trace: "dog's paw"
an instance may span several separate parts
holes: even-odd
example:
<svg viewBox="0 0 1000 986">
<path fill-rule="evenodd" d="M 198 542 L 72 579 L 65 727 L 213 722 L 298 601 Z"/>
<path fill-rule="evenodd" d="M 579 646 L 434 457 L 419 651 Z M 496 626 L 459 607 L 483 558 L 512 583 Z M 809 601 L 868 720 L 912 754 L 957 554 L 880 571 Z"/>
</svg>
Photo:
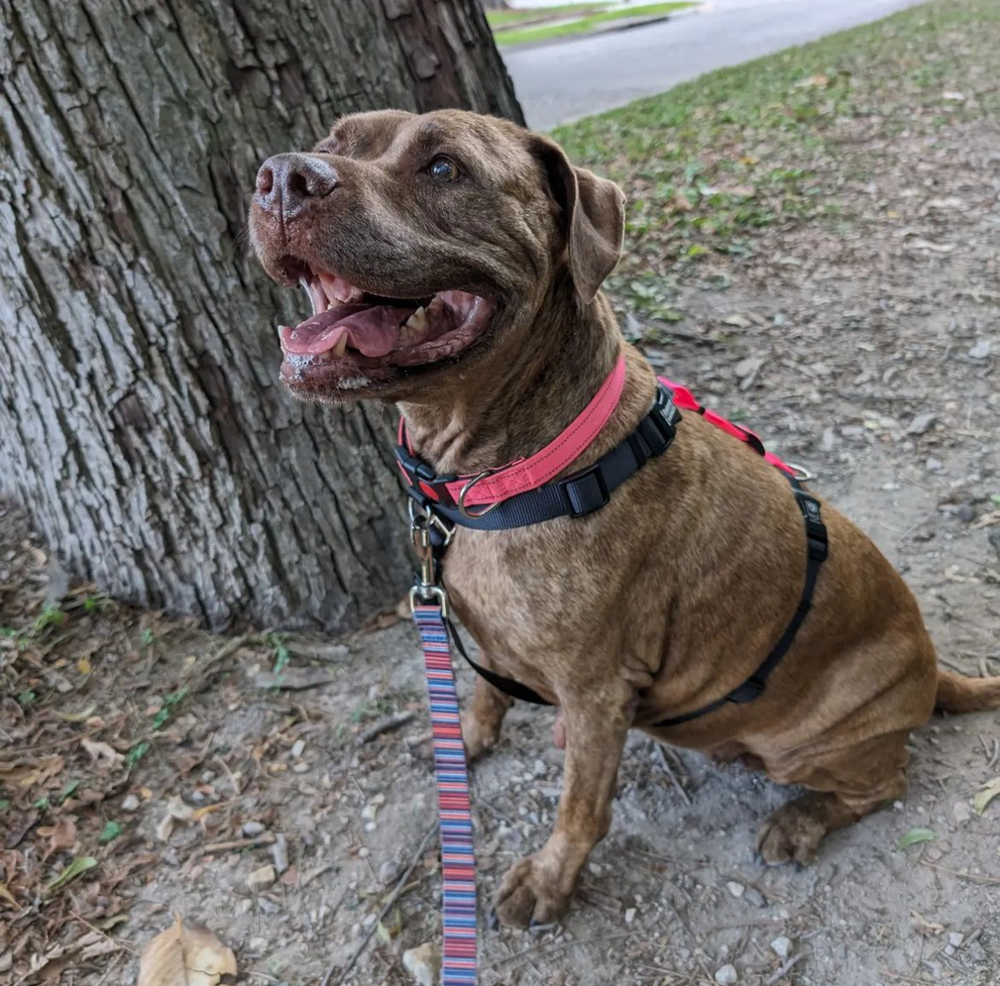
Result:
<svg viewBox="0 0 1000 986">
<path fill-rule="evenodd" d="M 464 712 L 461 716 L 461 726 L 467 762 L 471 763 L 482 756 L 493 748 L 499 739 L 500 731 L 499 727 L 483 723 L 470 712 Z"/>
<path fill-rule="evenodd" d="M 563 892 L 558 888 L 560 874 L 544 864 L 540 854 L 520 860 L 506 874 L 494 901 L 494 911 L 501 924 L 506 926 L 523 927 L 550 924 L 559 920 L 568 907 L 571 891 Z"/>
<path fill-rule="evenodd" d="M 792 862 L 805 866 L 813 862 L 818 848 L 827 831 L 827 824 L 808 806 L 792 801 L 780 807 L 767 816 L 758 833 L 756 844 L 757 851 L 766 863 L 773 865 Z"/>
</svg>

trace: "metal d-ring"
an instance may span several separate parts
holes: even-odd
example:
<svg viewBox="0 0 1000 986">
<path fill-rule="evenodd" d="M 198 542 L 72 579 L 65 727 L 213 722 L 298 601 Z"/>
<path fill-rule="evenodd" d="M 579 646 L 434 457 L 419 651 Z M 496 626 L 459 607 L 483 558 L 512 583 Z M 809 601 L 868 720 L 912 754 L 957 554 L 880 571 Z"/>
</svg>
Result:
<svg viewBox="0 0 1000 986">
<path fill-rule="evenodd" d="M 487 470 L 474 477 L 465 484 L 460 492 L 457 503 L 458 510 L 464 516 L 474 519 L 478 519 L 483 517 L 497 507 L 500 501 L 495 502 L 489 505 L 484 509 L 477 513 L 472 513 L 465 507 L 465 498 L 473 487 L 480 481 L 491 474 L 491 470 Z"/>
<path fill-rule="evenodd" d="M 805 467 L 799 464 L 790 462 L 786 464 L 793 473 L 793 477 L 800 482 L 809 482 L 817 479 L 817 474 L 811 471 Z"/>
</svg>

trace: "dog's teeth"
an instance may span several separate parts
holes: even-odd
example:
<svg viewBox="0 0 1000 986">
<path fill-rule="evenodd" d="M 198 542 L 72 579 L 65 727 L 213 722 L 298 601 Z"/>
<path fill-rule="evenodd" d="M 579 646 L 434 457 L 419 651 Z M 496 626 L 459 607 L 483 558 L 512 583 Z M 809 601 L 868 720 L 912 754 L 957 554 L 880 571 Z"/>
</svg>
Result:
<svg viewBox="0 0 1000 986">
<path fill-rule="evenodd" d="M 426 309 L 422 305 L 410 316 L 401 328 L 400 336 L 400 340 L 410 344 L 421 339 L 426 333 L 428 319 Z"/>
<path fill-rule="evenodd" d="M 329 351 L 333 356 L 342 357 L 345 355 L 348 343 L 348 334 L 345 332 L 339 339 L 334 347 Z"/>
</svg>

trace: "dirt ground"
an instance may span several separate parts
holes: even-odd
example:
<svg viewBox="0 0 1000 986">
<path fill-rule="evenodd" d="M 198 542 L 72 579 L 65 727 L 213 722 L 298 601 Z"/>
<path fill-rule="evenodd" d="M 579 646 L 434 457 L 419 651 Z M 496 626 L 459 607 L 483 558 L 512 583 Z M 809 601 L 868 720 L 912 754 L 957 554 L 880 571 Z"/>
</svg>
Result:
<svg viewBox="0 0 1000 986">
<path fill-rule="evenodd" d="M 439 935 L 435 836 L 418 852 L 437 816 L 416 632 L 398 620 L 335 642 L 266 635 L 229 639 L 112 603 L 66 580 L 15 506 L 0 515 L 0 856 L 0 982 L 90 985 L 134 982 L 141 946 L 179 914 L 208 926 L 236 951 L 242 983 L 306 986 L 408 983 L 401 952 Z M 645 345 L 650 359 L 713 407 L 754 425 L 775 451 L 818 472 L 817 488 L 869 533 L 913 586 L 944 662 L 969 674 L 1000 674 L 1000 134 L 992 122 L 972 121 L 888 138 L 867 118 L 837 124 L 855 162 L 825 193 L 851 220 L 761 232 L 750 255 L 712 257 L 677 282 L 676 308 L 685 314 L 664 343 Z M 612 833 L 595 852 L 564 924 L 533 933 L 482 928 L 481 983 L 644 986 L 712 983 L 727 964 L 747 986 L 887 986 L 922 983 L 986 986 L 1000 982 L 1000 799 L 978 814 L 973 799 L 1000 771 L 1000 723 L 994 713 L 935 719 L 912 737 L 911 791 L 907 799 L 826 840 L 816 865 L 802 870 L 759 866 L 751 851 L 757 825 L 791 793 L 735 766 L 720 768 L 687 751 L 667 758 L 637 733 L 625 753 Z M 560 787 L 562 753 L 551 744 L 552 713 L 524 707 L 512 712 L 500 747 L 472 773 L 481 894 L 488 898 L 508 864 L 541 845 L 551 824 Z M 343 978 L 395 886 L 406 888 Z M 406 711 L 414 716 L 400 727 L 365 739 L 364 730 Z M 899 849 L 900 839 L 914 828 L 930 830 L 934 840 Z M 282 875 L 255 872 L 277 861 Z"/>
</svg>

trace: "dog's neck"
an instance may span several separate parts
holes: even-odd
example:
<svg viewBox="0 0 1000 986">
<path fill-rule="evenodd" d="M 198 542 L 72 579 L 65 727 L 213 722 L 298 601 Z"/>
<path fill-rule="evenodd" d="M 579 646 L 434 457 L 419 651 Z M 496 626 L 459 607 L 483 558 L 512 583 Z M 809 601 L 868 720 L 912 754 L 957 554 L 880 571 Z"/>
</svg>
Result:
<svg viewBox="0 0 1000 986">
<path fill-rule="evenodd" d="M 469 474 L 500 467 L 514 460 L 531 455 L 547 445 L 581 413 L 611 371 L 624 343 L 607 299 L 601 294 L 588 306 L 579 302 L 568 278 L 555 285 L 532 326 L 518 340 L 516 351 L 497 352 L 491 359 L 465 372 L 432 394 L 400 404 L 415 451 L 441 473 Z"/>
</svg>

